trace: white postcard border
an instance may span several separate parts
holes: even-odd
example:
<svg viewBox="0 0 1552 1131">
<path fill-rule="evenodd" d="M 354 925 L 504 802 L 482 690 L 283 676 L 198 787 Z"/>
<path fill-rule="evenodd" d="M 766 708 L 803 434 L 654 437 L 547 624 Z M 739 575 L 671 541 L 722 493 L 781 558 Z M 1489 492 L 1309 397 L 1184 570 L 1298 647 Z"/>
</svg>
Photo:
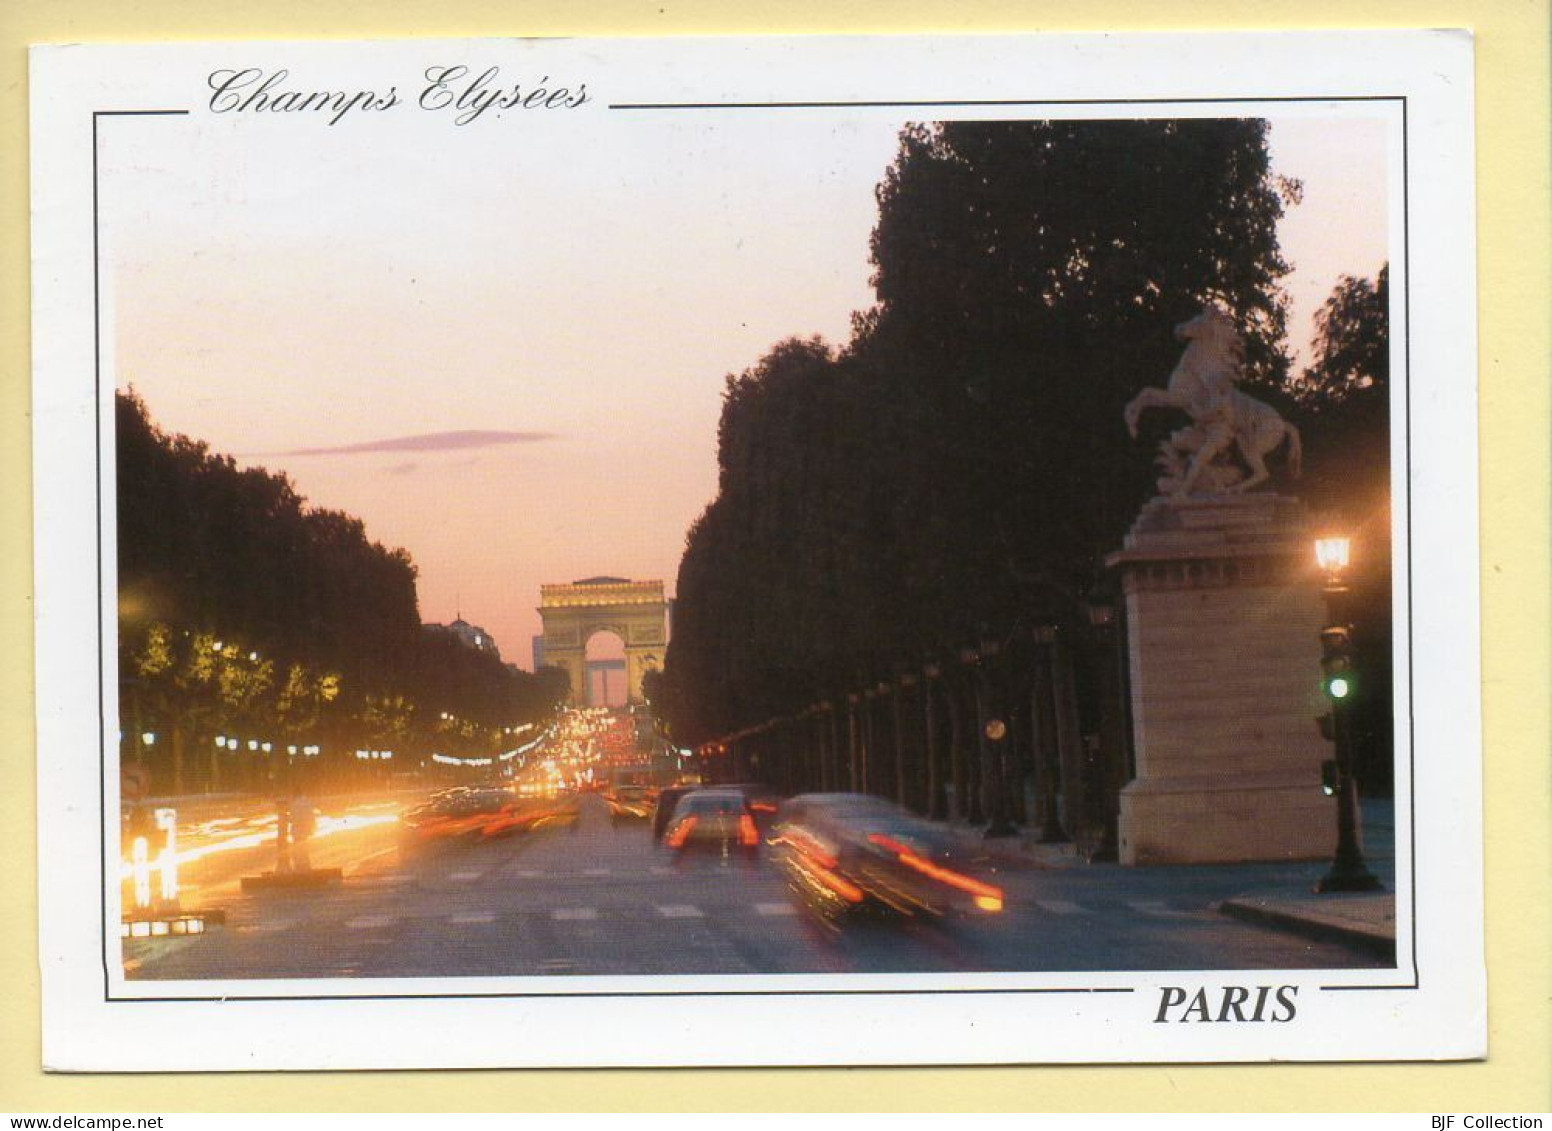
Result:
<svg viewBox="0 0 1552 1131">
<path fill-rule="evenodd" d="M 44 978 L 46 1064 L 63 1069 L 282 1068 L 626 1064 L 824 1064 L 1430 1058 L 1480 1055 L 1485 1037 L 1481 923 L 1481 804 L 1476 525 L 1474 287 L 1469 36 L 1420 32 L 1221 36 L 996 37 L 882 40 L 429 42 L 38 49 L 33 55 L 34 371 L 41 955 Z M 1393 255 L 1397 387 L 1410 399 L 1411 431 L 1397 426 L 1396 539 L 1397 650 L 1410 649 L 1411 711 L 1396 710 L 1399 971 L 1243 971 L 1243 979 L 1300 986 L 1300 1024 L 1237 1029 L 1152 1024 L 1161 984 L 1234 982 L 1234 971 L 960 976 L 874 976 L 833 979 L 806 977 L 579 979 L 529 997 L 387 997 L 388 993 L 531 993 L 539 980 L 418 980 L 411 986 L 320 983 L 125 983 L 96 942 L 116 952 L 102 919 L 116 917 L 116 885 L 102 882 L 118 855 L 97 814 L 117 815 L 117 777 L 78 752 L 100 749 L 116 718 L 111 482 L 111 379 L 92 389 L 98 358 L 92 225 L 94 143 L 100 122 L 135 111 L 201 109 L 199 80 L 238 51 L 260 46 L 270 55 L 363 74 L 411 72 L 432 53 L 548 52 L 608 77 L 620 102 L 747 103 L 802 97 L 788 112 L 825 113 L 841 102 L 917 102 L 926 118 L 1068 116 L 1082 100 L 1086 117 L 1213 112 L 1175 99 L 1225 99 L 1218 111 L 1252 115 L 1269 100 L 1404 98 L 1406 139 L 1402 254 Z M 1035 85 L 1042 102 L 1005 103 Z"/>
</svg>

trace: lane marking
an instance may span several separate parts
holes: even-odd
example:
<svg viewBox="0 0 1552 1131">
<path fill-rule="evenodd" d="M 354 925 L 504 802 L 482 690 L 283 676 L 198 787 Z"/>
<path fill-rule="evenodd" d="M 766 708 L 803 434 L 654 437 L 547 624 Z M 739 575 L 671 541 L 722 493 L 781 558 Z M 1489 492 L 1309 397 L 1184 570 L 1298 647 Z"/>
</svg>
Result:
<svg viewBox="0 0 1552 1131">
<path fill-rule="evenodd" d="M 515 874 L 520 878 L 527 879 L 534 879 L 543 877 L 543 872 L 533 869 L 518 869 Z"/>
<path fill-rule="evenodd" d="M 611 875 L 611 869 L 607 868 L 590 868 L 584 870 L 582 874 L 588 877 L 605 877 Z"/>
<path fill-rule="evenodd" d="M 1087 910 L 1076 903 L 1065 900 L 1035 900 L 1036 905 L 1042 909 L 1057 914 L 1088 914 Z"/>
<path fill-rule="evenodd" d="M 757 915 L 770 917 L 779 916 L 794 916 L 798 914 L 798 909 L 789 903 L 758 903 L 754 905 Z"/>
<path fill-rule="evenodd" d="M 355 930 L 370 929 L 380 929 L 394 924 L 397 920 L 397 916 L 369 915 L 345 920 L 344 924 L 346 928 Z"/>
<path fill-rule="evenodd" d="M 660 876 L 673 875 L 674 869 L 670 867 L 661 865 L 654 865 L 649 868 L 649 874 Z"/>
<path fill-rule="evenodd" d="M 660 905 L 655 908 L 662 918 L 700 918 L 704 917 L 702 912 L 697 906 L 682 904 Z"/>
<path fill-rule="evenodd" d="M 451 915 L 447 921 L 452 924 L 488 924 L 495 921 L 496 915 L 490 912 L 476 912 L 474 913 L 463 913 Z"/>
<path fill-rule="evenodd" d="M 458 882 L 468 882 L 476 880 L 484 874 L 483 871 L 475 870 L 464 870 L 450 873 L 449 879 Z"/>
<path fill-rule="evenodd" d="M 595 920 L 599 917 L 595 908 L 560 908 L 552 911 L 552 918 L 561 921 L 578 921 Z"/>
</svg>

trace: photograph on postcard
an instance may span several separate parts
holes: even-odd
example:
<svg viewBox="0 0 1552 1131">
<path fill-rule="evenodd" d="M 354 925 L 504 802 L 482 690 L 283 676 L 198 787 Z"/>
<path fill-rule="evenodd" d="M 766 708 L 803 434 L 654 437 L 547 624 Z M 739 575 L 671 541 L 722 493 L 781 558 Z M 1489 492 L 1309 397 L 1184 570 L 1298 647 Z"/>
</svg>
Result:
<svg viewBox="0 0 1552 1131">
<path fill-rule="evenodd" d="M 682 74 L 673 98 L 646 99 L 583 53 L 464 44 L 324 65 L 286 65 L 287 46 L 191 53 L 181 101 L 97 108 L 90 138 L 94 365 L 102 741 L 101 768 L 101 947 L 108 1000 L 909 991 L 1116 992 L 1145 975 L 1147 1023 L 1285 1025 L 1319 989 L 1416 987 L 1413 497 L 1407 99 L 1396 95 L 948 100 L 826 99 L 701 97 Z"/>
<path fill-rule="evenodd" d="M 539 149 L 493 153 L 440 222 L 410 219 L 449 188 L 445 167 L 417 162 L 356 187 L 371 161 L 336 134 L 313 132 L 283 179 L 239 163 L 176 117 L 119 130 L 102 146 L 100 222 L 113 294 L 121 780 L 131 781 L 120 848 L 123 955 L 131 978 L 766 973 L 1390 965 L 1393 846 L 1386 119 L 1351 117 L 901 122 L 775 121 L 730 129 L 689 119 L 637 126 L 636 147 L 558 169 Z M 1347 809 L 1357 818 L 1340 883 L 1357 947 L 1235 921 L 1211 905 L 1284 887 L 1309 904 Z M 1320 572 L 1315 541 L 1328 527 L 1357 544 Z"/>
</svg>

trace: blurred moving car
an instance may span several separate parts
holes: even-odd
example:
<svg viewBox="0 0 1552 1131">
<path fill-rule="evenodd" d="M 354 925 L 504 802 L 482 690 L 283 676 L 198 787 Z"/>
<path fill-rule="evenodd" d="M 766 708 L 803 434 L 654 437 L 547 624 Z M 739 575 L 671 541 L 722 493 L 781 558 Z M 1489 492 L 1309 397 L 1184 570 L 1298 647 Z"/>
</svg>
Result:
<svg viewBox="0 0 1552 1131">
<path fill-rule="evenodd" d="M 713 786 L 697 784 L 677 784 L 660 790 L 652 817 L 651 831 L 653 841 L 661 841 L 680 798 L 695 790 L 711 788 L 739 793 L 743 796 L 762 838 L 771 826 L 784 796 L 771 787 L 761 783 L 720 783 Z"/>
<path fill-rule="evenodd" d="M 651 820 L 651 835 L 653 842 L 659 842 L 663 839 L 680 799 L 690 793 L 703 788 L 699 785 L 683 784 L 665 787 L 658 792 Z"/>
<path fill-rule="evenodd" d="M 575 821 L 575 804 L 564 799 L 519 800 L 510 790 L 497 787 L 457 787 L 435 793 L 422 804 L 404 811 L 399 817 L 399 842 L 401 850 L 413 850 L 433 843 L 465 839 L 488 839 L 530 831 L 554 823 Z"/>
<path fill-rule="evenodd" d="M 401 848 L 416 848 L 431 842 L 479 833 L 490 821 L 497 818 L 515 802 L 514 796 L 505 789 L 458 787 L 433 794 L 426 801 L 399 814 L 399 838 Z"/>
<path fill-rule="evenodd" d="M 622 785 L 604 796 L 611 810 L 611 822 L 617 825 L 623 821 L 648 820 L 652 814 L 654 802 L 654 792 L 650 787 L 639 785 Z"/>
<path fill-rule="evenodd" d="M 680 798 L 675 807 L 663 841 L 668 848 L 677 851 L 708 847 L 726 851 L 735 847 L 750 855 L 756 851 L 760 842 L 760 836 L 743 795 L 735 791 L 718 789 L 698 789 Z"/>
<path fill-rule="evenodd" d="M 826 913 L 842 913 L 869 908 L 886 908 L 906 915 L 931 915 L 995 913 L 1004 910 L 1003 889 L 968 873 L 968 863 L 958 858 L 953 840 L 932 824 L 883 799 L 863 794 L 832 793 L 798 795 L 781 806 L 769 838 L 780 864 L 799 893 Z"/>
<path fill-rule="evenodd" d="M 783 795 L 772 787 L 762 783 L 734 783 L 730 784 L 719 784 L 715 788 L 741 793 L 763 837 L 772 825 L 784 799 Z"/>
</svg>

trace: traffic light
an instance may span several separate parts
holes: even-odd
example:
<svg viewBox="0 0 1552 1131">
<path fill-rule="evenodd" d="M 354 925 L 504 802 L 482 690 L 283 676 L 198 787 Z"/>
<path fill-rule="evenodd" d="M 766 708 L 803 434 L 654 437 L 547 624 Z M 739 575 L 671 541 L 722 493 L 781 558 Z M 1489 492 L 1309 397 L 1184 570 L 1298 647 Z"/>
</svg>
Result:
<svg viewBox="0 0 1552 1131">
<path fill-rule="evenodd" d="M 1321 631 L 1320 636 L 1322 647 L 1323 690 L 1328 698 L 1334 702 L 1342 702 L 1352 697 L 1356 690 L 1355 660 L 1350 631 L 1346 626 L 1329 626 Z"/>
</svg>

